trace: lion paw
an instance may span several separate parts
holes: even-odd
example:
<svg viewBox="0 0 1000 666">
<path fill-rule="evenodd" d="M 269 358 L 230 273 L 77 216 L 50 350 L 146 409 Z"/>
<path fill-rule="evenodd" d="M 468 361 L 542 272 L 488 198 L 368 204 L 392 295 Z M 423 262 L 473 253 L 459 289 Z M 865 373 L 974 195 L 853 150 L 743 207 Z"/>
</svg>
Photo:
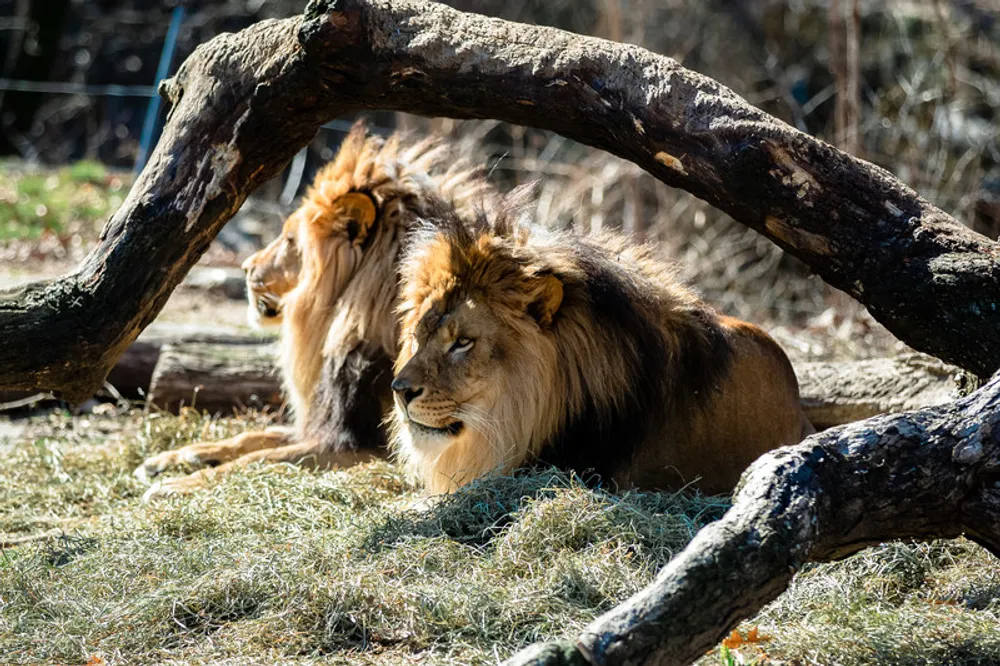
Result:
<svg viewBox="0 0 1000 666">
<path fill-rule="evenodd" d="M 143 495 L 141 499 L 142 503 L 148 503 L 171 496 L 176 493 L 171 492 L 168 484 L 167 484 L 162 481 L 156 481 L 151 485 Z"/>
<path fill-rule="evenodd" d="M 188 447 L 180 449 L 162 452 L 149 458 L 136 468 L 132 474 L 143 483 L 150 483 L 152 479 L 158 476 L 168 469 L 184 466 L 199 467 L 206 464 L 196 452 Z"/>
<path fill-rule="evenodd" d="M 163 472 L 176 464 L 174 453 L 173 451 L 167 451 L 148 458 L 134 470 L 133 475 L 142 482 L 148 484 L 154 478 Z"/>
</svg>

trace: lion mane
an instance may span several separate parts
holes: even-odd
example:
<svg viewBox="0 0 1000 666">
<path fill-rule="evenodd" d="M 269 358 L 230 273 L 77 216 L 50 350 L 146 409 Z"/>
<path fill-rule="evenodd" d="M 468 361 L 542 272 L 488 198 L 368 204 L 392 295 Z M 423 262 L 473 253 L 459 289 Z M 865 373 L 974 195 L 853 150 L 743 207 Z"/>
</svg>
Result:
<svg viewBox="0 0 1000 666">
<path fill-rule="evenodd" d="M 351 464 L 382 453 L 387 439 L 379 426 L 390 403 L 391 363 L 397 352 L 397 277 L 402 245 L 417 222 L 440 210 L 467 211 L 470 221 L 480 207 L 489 206 L 494 194 L 481 171 L 456 158 L 452 147 L 439 137 L 408 144 L 395 135 L 387 138 L 370 134 L 360 121 L 350 131 L 334 160 L 320 170 L 298 209 L 285 220 L 281 236 L 246 261 L 250 321 L 255 324 L 280 326 L 278 364 L 292 413 L 293 428 L 247 433 L 223 442 L 194 444 L 149 458 L 135 472 L 148 479 L 175 465 L 224 465 L 179 479 L 169 479 L 147 493 L 147 499 L 199 487 L 207 477 L 255 460 L 286 461 L 321 467 Z"/>
<path fill-rule="evenodd" d="M 284 307 L 280 344 L 280 368 L 297 423 L 307 425 L 325 360 L 344 356 L 361 343 L 391 360 L 397 354 L 397 274 L 402 246 L 410 229 L 442 207 L 473 214 L 474 210 L 487 204 L 493 194 L 481 171 L 456 158 L 446 143 L 435 137 L 404 147 L 398 134 L 387 138 L 369 134 L 364 124 L 357 123 L 345 140 L 336 158 L 319 172 L 299 209 L 289 219 L 298 227 L 293 235 L 300 250 L 301 268 L 296 286 L 282 300 Z"/>
<path fill-rule="evenodd" d="M 766 450 L 800 441 L 811 429 L 800 408 L 796 378 L 786 355 L 768 335 L 754 325 L 719 315 L 679 282 L 670 267 L 654 258 L 650 249 L 611 233 L 586 237 L 520 225 L 516 220 L 524 209 L 523 194 L 508 198 L 491 223 L 483 219 L 476 228 L 455 222 L 426 228 L 413 243 L 403 266 L 401 351 L 395 364 L 395 454 L 431 492 L 447 492 L 485 474 L 508 471 L 536 460 L 594 474 L 620 488 L 675 489 L 694 482 L 707 493 L 730 491 L 747 465 Z"/>
</svg>

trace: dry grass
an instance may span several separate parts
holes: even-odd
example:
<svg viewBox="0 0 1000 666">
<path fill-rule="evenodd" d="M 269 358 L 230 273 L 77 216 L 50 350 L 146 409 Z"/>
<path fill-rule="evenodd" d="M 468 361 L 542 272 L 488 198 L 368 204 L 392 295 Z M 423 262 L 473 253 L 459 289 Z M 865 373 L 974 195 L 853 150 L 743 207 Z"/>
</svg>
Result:
<svg viewBox="0 0 1000 666">
<path fill-rule="evenodd" d="M 919 544 L 891 543 L 869 549 L 843 562 L 812 567 L 797 576 L 790 589 L 743 629 L 756 626 L 773 640 L 740 651 L 748 660 L 764 651 L 774 660 L 794 664 L 831 664 L 857 666 L 864 664 L 907 665 L 947 664 L 953 666 L 1000 664 L 1000 563 L 983 549 L 963 539 Z"/>
<path fill-rule="evenodd" d="M 721 514 L 723 501 L 682 495 L 608 494 L 550 469 L 490 481 L 418 509 L 419 494 L 388 463 L 317 475 L 288 467 L 247 469 L 203 493 L 148 507 L 137 502 L 144 489 L 129 473 L 147 454 L 197 440 L 221 438 L 267 420 L 256 415 L 212 421 L 190 411 L 180 417 L 131 415 L 116 418 L 51 416 L 31 424 L 28 436 L 0 447 L 0 536 L 61 530 L 64 536 L 0 552 L 0 664 L 83 664 L 95 656 L 109 664 L 405 663 L 492 664 L 532 641 L 566 636 L 644 585 L 701 525 Z M 491 122 L 415 121 L 401 123 L 422 132 L 431 124 L 483 152 L 501 186 L 540 178 L 539 217 L 557 226 L 619 227 L 658 244 L 707 298 L 727 312 L 766 325 L 796 360 L 881 355 L 899 350 L 896 342 L 854 303 L 830 288 L 762 238 L 685 193 L 665 187 L 630 164 L 550 134 Z M 927 544 L 886 544 L 836 564 L 810 567 L 796 578 L 790 590 L 740 629 L 758 628 L 769 640 L 728 652 L 711 652 L 700 663 L 867 664 L 1000 664 L 1000 564 L 981 548 L 960 540 Z M 938 22 L 928 8 L 959 4 L 896 2 L 863 4 L 861 151 L 949 211 L 974 224 L 998 172 L 996 122 L 997 33 L 976 33 L 966 14 Z M 763 32 L 757 35 L 731 10 L 743 3 L 633 2 L 532 2 L 495 4 L 498 12 L 525 12 L 512 18 L 555 24 L 644 44 L 720 80 L 762 107 L 822 137 L 832 138 L 824 1 L 747 3 Z M 42 245 L 77 254 L 79 219 L 93 235 L 111 203 L 72 208 L 59 178 L 9 165 L 2 170 L 9 203 L 21 205 L 0 233 L 7 256 L 29 263 Z"/>
<path fill-rule="evenodd" d="M 727 504 L 719 499 L 652 493 L 614 495 L 549 469 L 484 482 L 445 498 L 426 503 L 390 463 L 319 475 L 290 467 L 250 468 L 202 493 L 151 506 L 137 503 L 143 489 L 129 473 L 146 454 L 196 439 L 220 437 L 267 420 L 259 415 L 213 421 L 190 411 L 179 417 L 135 414 L 116 418 L 51 416 L 31 424 L 32 437 L 0 447 L 0 533 L 38 533 L 60 526 L 64 536 L 4 550 L 0 556 L 0 662 L 16 664 L 83 664 L 96 655 L 111 664 L 371 663 L 493 664 L 530 642 L 567 636 L 644 585 L 702 524 L 719 516 Z M 703 664 L 752 662 L 809 664 L 979 664 L 1000 662 L 1000 565 L 972 543 L 957 541 L 918 545 L 888 544 L 837 564 L 812 567 L 795 579 L 792 589 L 742 629 L 758 626 L 769 642 L 703 658 Z"/>
<path fill-rule="evenodd" d="M 570 633 L 650 581 L 656 570 L 707 521 L 720 515 L 724 502 L 681 495 L 637 494 L 618 496 L 585 487 L 579 480 L 551 470 L 498 479 L 417 509 L 418 494 L 391 464 L 381 463 L 343 472 L 312 474 L 289 467 L 247 470 L 203 493 L 149 507 L 137 504 L 141 489 L 129 473 L 144 454 L 206 433 L 216 437 L 245 424 L 212 422 L 190 412 L 182 416 L 140 420 L 137 438 L 125 434 L 108 447 L 46 439 L 44 444 L 25 442 L 7 448 L 0 463 L 0 531 L 34 531 L 63 524 L 66 537 L 7 550 L 0 562 L 0 649 L 3 663 L 83 663 L 96 654 L 110 663 L 246 663 L 272 660 L 287 663 L 348 660 L 354 663 L 408 663 L 423 655 L 435 663 L 491 663 L 527 643 Z"/>
</svg>

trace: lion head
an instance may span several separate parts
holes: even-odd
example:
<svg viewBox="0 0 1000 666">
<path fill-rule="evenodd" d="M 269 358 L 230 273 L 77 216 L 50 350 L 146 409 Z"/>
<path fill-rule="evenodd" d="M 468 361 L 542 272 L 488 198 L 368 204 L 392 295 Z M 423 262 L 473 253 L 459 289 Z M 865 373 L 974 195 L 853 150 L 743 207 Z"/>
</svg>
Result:
<svg viewBox="0 0 1000 666">
<path fill-rule="evenodd" d="M 246 281 L 248 302 L 248 321 L 251 326 L 259 328 L 279 327 L 282 320 L 282 298 L 298 285 L 301 258 L 296 241 L 299 223 L 297 212 L 285 220 L 281 234 L 265 247 L 250 256 L 243 262 L 242 267 L 246 274 Z"/>
<path fill-rule="evenodd" d="M 431 491 L 446 491 L 492 471 L 506 472 L 537 454 L 551 432 L 559 425 L 557 397 L 549 392 L 557 369 L 557 352 L 550 329 L 564 298 L 564 283 L 547 267 L 539 265 L 521 252 L 516 240 L 484 229 L 477 233 L 459 223 L 424 232 L 404 264 L 401 347 L 393 383 L 399 455 Z"/>
</svg>

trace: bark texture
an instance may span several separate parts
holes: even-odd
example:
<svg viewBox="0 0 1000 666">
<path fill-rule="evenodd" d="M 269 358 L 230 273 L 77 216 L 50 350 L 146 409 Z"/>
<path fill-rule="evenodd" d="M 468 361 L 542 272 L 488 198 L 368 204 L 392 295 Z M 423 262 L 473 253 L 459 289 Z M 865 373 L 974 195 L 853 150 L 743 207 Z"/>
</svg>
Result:
<svg viewBox="0 0 1000 666">
<path fill-rule="evenodd" d="M 237 329 L 227 329 L 215 326 L 154 323 L 144 330 L 135 342 L 131 344 L 108 375 L 107 381 L 124 397 L 131 399 L 141 399 L 148 396 L 152 379 L 164 346 L 170 345 L 183 349 L 192 344 L 221 346 L 223 350 L 249 345 L 265 345 L 274 338 L 265 334 L 243 332 Z M 266 356 L 257 372 L 262 377 L 271 377 L 275 387 L 281 383 L 275 375 L 275 361 L 273 356 Z M 231 372 L 225 369 L 218 378 L 208 378 L 220 387 Z M 235 352 L 223 353 L 227 359 L 233 357 Z M 190 395 L 194 387 L 190 386 L 186 392 Z M 235 404 L 231 399 L 227 407 Z"/>
<path fill-rule="evenodd" d="M 162 90 L 172 106 L 161 140 L 122 208 L 110 219 L 100 243 L 76 272 L 59 280 L 32 284 L 0 295 L 1 389 L 52 390 L 71 402 L 93 394 L 123 351 L 156 315 L 170 293 L 251 190 L 282 168 L 328 118 L 363 109 L 393 109 L 434 116 L 494 118 L 548 129 L 631 160 L 667 184 L 686 189 L 762 233 L 811 266 L 825 281 L 852 294 L 898 337 L 912 346 L 984 377 L 1000 367 L 999 245 L 965 228 L 884 171 L 795 130 L 755 108 L 718 83 L 638 47 L 464 13 L 425 0 L 313 0 L 301 18 L 263 22 L 239 33 L 219 36 L 195 51 Z"/>
<path fill-rule="evenodd" d="M 50 390 L 68 401 L 78 402 L 93 394 L 132 341 L 156 316 L 170 294 L 252 189 L 279 171 L 300 148 L 314 136 L 319 125 L 340 110 L 317 106 L 317 93 L 321 85 L 298 40 L 299 21 L 265 21 L 239 33 L 222 35 L 195 50 L 176 76 L 160 88 L 172 106 L 161 139 L 122 207 L 108 221 L 99 243 L 75 272 L 59 279 L 34 283 L 0 294 L 0 337 L 5 343 L 0 351 L 0 389 Z"/>
<path fill-rule="evenodd" d="M 957 368 L 920 354 L 908 354 L 892 358 L 882 358 L 859 361 L 801 363 L 794 365 L 799 384 L 802 407 L 810 421 L 817 430 L 862 420 L 880 414 L 908 411 L 949 403 L 960 397 L 975 381 Z"/>
<path fill-rule="evenodd" d="M 804 563 L 838 560 L 871 545 L 898 538 L 945 538 L 963 535 L 1000 555 L 1000 374 L 978 391 L 949 405 L 902 414 L 882 416 L 818 433 L 796 446 L 779 449 L 760 458 L 745 473 L 730 510 L 719 521 L 702 529 L 683 552 L 666 565 L 652 585 L 592 623 L 574 642 L 533 647 L 505 662 L 508 666 L 586 664 L 607 666 L 633 664 L 683 665 L 691 663 L 713 647 L 739 623 L 779 595 Z"/>
<path fill-rule="evenodd" d="M 328 76 L 344 76 L 350 81 L 335 92 L 365 108 L 387 108 L 437 116 L 496 119 L 549 129 L 636 163 L 667 184 L 687 190 L 765 235 L 812 267 L 824 280 L 857 298 L 898 337 L 913 347 L 985 377 L 1000 367 L 999 245 L 973 232 L 919 196 L 887 172 L 798 131 L 755 108 L 721 84 L 639 47 L 477 16 L 417 0 L 326 0 L 312 3 L 306 17 L 325 17 L 325 23 L 305 22 L 302 33 L 330 31 L 360 37 L 327 51 L 322 65 Z"/>
<path fill-rule="evenodd" d="M 238 345 L 194 343 L 181 345 L 167 344 L 162 348 L 149 390 L 150 402 L 163 409 L 176 412 L 185 405 L 212 412 L 227 412 L 240 407 L 280 407 L 283 401 L 280 379 L 277 375 L 275 363 L 276 349 L 271 345 Z"/>
</svg>

